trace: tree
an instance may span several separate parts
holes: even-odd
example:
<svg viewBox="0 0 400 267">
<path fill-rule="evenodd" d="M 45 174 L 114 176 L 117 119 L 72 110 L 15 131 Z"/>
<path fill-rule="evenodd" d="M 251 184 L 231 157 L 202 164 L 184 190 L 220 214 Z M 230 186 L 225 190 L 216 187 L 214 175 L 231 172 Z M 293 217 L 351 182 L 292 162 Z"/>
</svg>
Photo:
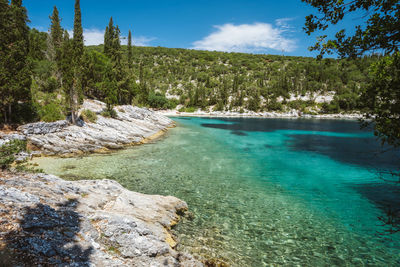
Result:
<svg viewBox="0 0 400 267">
<path fill-rule="evenodd" d="M 7 1 L 2 0 L 0 3 L 0 19 L 1 23 L 0 30 L 0 47 L 1 45 L 0 56 L 0 91 L 1 97 L 0 104 L 0 108 L 4 117 L 4 122 L 12 122 L 13 108 L 18 106 L 22 102 L 30 101 L 30 88 L 31 82 L 30 69 L 30 65 L 28 61 L 29 45 L 29 29 L 27 25 L 28 19 L 26 10 L 22 5 L 22 0 L 12 0 L 10 6 Z"/>
<path fill-rule="evenodd" d="M 399 50 L 400 34 L 400 22 L 399 18 L 400 2 L 395 0 L 332 0 L 328 1 L 320 0 L 301 0 L 318 9 L 320 16 L 312 14 L 306 17 L 305 30 L 308 35 L 319 30 L 325 30 L 331 25 L 336 25 L 346 16 L 350 16 L 351 13 L 361 12 L 365 12 L 365 26 L 358 25 L 355 29 L 355 33 L 347 36 L 345 28 L 336 33 L 335 39 L 330 40 L 326 40 L 327 35 L 320 36 L 318 42 L 310 49 L 320 51 L 322 57 L 326 53 L 331 54 L 336 51 L 341 57 L 356 57 L 372 51 L 382 52 L 386 54 L 391 54 Z"/>
<path fill-rule="evenodd" d="M 84 53 L 84 46 L 83 31 L 81 17 L 80 0 L 75 0 L 75 8 L 74 25 L 72 45 L 73 50 L 72 59 L 73 59 L 72 66 L 74 70 L 72 89 L 70 92 L 70 96 L 71 102 L 70 101 L 71 119 L 72 123 L 76 125 L 77 119 L 77 112 L 79 97 L 79 95 L 82 91 L 81 65 L 82 61 L 82 57 Z"/>
<path fill-rule="evenodd" d="M 128 39 L 128 53 L 127 58 L 128 62 L 128 66 L 131 71 L 132 68 L 132 62 L 133 58 L 132 60 L 133 55 L 132 48 L 132 37 L 131 30 L 129 30 Z"/>
<path fill-rule="evenodd" d="M 73 47 L 72 42 L 67 31 L 64 31 L 63 40 L 61 51 L 61 55 L 60 68 L 63 78 L 63 82 L 62 86 L 67 96 L 67 101 L 71 111 L 72 111 L 72 107 L 74 100 L 74 68 L 70 67 L 73 65 Z"/>
<path fill-rule="evenodd" d="M 58 10 L 56 6 L 54 6 L 52 15 L 49 17 L 51 21 L 50 30 L 48 37 L 47 44 L 47 49 L 46 54 L 47 58 L 52 64 L 52 75 L 57 82 L 57 83 L 62 85 L 63 79 L 62 81 L 61 65 L 60 67 L 62 52 L 61 50 L 63 41 L 63 30 L 61 26 L 61 23 Z"/>
<path fill-rule="evenodd" d="M 316 44 L 309 49 L 320 51 L 320 58 L 326 53 L 331 54 L 335 52 L 342 57 L 356 57 L 377 51 L 386 55 L 379 62 L 372 66 L 372 82 L 362 95 L 366 117 L 371 121 L 364 120 L 363 125 L 373 125 L 376 135 L 382 142 L 396 147 L 400 147 L 400 84 L 398 76 L 400 71 L 399 57 L 400 35 L 400 21 L 399 17 L 400 7 L 400 2 L 395 0 L 354 0 L 350 1 L 336 0 L 329 1 L 317 0 L 301 0 L 318 9 L 319 15 L 310 15 L 306 17 L 305 30 L 308 35 L 318 30 L 325 30 L 331 25 L 335 25 L 351 13 L 365 12 L 365 26 L 357 26 L 353 35 L 346 35 L 344 28 L 335 34 L 335 39 L 326 41 L 327 35 L 321 36 Z"/>
<path fill-rule="evenodd" d="M 109 25 L 106 28 L 104 36 L 104 54 L 105 54 L 110 57 L 112 48 L 112 45 L 114 37 L 114 31 L 113 18 L 111 17 L 109 21 Z"/>
<path fill-rule="evenodd" d="M 61 47 L 63 39 L 63 30 L 60 23 L 61 23 L 58 10 L 56 6 L 54 6 L 52 15 L 50 17 L 51 23 L 50 30 L 50 34 L 51 40 L 55 47 L 59 48 L 60 47 Z"/>
<path fill-rule="evenodd" d="M 395 147 L 400 147 L 400 95 L 400 53 L 395 53 L 393 56 L 385 57 L 377 63 L 372 66 L 372 78 L 371 82 L 368 86 L 366 92 L 362 97 L 362 101 L 368 108 L 367 118 L 372 119 L 375 123 L 375 134 L 381 141 Z M 368 121 L 364 122 L 368 125 Z"/>
</svg>

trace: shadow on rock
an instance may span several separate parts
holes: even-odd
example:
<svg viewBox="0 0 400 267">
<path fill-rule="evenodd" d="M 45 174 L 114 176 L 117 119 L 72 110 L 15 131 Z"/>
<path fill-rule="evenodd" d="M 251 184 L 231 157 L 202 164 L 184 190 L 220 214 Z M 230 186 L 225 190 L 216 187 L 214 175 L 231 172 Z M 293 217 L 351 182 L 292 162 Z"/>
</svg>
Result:
<svg viewBox="0 0 400 267">
<path fill-rule="evenodd" d="M 17 265 L 34 266 L 41 265 L 48 266 L 52 266 L 56 265 L 61 266 L 88 266 L 90 261 L 89 257 L 93 250 L 92 246 L 82 247 L 78 244 L 81 237 L 79 233 L 81 217 L 76 211 L 77 200 L 70 200 L 60 204 L 55 208 L 42 204 L 38 204 L 33 207 L 26 207 L 23 214 L 23 219 L 19 221 L 19 226 L 14 230 L 9 232 L 5 237 L 6 247 L 0 255 L 0 266 L 13 266 Z"/>
</svg>

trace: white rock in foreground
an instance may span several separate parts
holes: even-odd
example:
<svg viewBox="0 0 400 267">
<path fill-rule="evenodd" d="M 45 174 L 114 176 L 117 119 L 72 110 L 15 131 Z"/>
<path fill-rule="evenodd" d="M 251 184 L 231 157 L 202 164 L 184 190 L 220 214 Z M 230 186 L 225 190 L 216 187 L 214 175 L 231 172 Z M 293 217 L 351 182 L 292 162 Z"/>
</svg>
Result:
<svg viewBox="0 0 400 267">
<path fill-rule="evenodd" d="M 116 182 L 109 180 L 65 181 L 53 175 L 0 172 L 0 249 L 0 262 L 7 262 L 12 266 L 171 266 L 203 266 L 200 262 L 195 260 L 189 255 L 179 253 L 174 250 L 176 242 L 170 232 L 171 227 L 179 221 L 179 215 L 188 209 L 185 202 L 171 196 L 146 195 L 129 191 Z"/>
</svg>

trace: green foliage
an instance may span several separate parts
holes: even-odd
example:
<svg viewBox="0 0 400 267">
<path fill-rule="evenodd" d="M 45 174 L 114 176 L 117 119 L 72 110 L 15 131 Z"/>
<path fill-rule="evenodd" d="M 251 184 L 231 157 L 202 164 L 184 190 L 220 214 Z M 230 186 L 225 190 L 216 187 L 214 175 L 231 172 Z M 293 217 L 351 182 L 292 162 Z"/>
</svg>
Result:
<svg viewBox="0 0 400 267">
<path fill-rule="evenodd" d="M 101 114 L 104 118 L 105 117 L 117 118 L 117 112 L 113 109 L 109 110 L 108 109 L 104 110 Z"/>
<path fill-rule="evenodd" d="M 82 111 L 81 115 L 82 117 L 85 122 L 96 123 L 97 119 L 97 117 L 96 113 L 90 110 L 86 109 Z"/>
<path fill-rule="evenodd" d="M 0 5 L 0 93 L 0 112 L 3 116 L 1 117 L 3 122 L 7 123 L 12 121 L 14 117 L 13 111 L 22 103 L 30 101 L 31 67 L 28 60 L 29 48 L 29 29 L 27 25 L 28 18 L 26 9 L 22 5 L 22 1 L 11 1 L 10 5 L 7 1 L 1 0 Z"/>
<path fill-rule="evenodd" d="M 29 58 L 33 60 L 44 60 L 45 58 L 45 52 L 47 48 L 47 42 L 48 34 L 44 32 L 40 32 L 36 29 L 31 29 L 29 33 Z"/>
<path fill-rule="evenodd" d="M 400 53 L 396 53 L 392 56 L 388 56 L 383 58 L 372 66 L 371 70 L 372 76 L 372 80 L 365 93 L 362 97 L 362 103 L 364 103 L 365 112 L 367 113 L 367 118 L 372 119 L 372 122 L 364 121 L 366 125 L 373 123 L 375 130 L 375 135 L 379 137 L 381 141 L 395 147 L 400 147 Z"/>
<path fill-rule="evenodd" d="M 357 25 L 353 31 L 354 33 L 350 35 L 346 35 L 346 29 L 342 29 L 335 34 L 335 39 L 326 40 L 328 35 L 320 36 L 318 42 L 310 49 L 320 51 L 320 56 L 327 54 L 337 53 L 342 57 L 353 57 L 360 56 L 370 51 L 382 50 L 386 53 L 391 53 L 399 50 L 400 38 L 398 31 L 400 26 L 399 21 L 399 13 L 400 5 L 398 1 L 384 0 L 326 1 L 324 0 L 301 0 L 318 9 L 318 15 L 312 14 L 306 17 L 305 28 L 307 35 L 319 30 L 325 31 L 331 25 L 336 25 L 345 17 L 353 15 L 358 18 L 360 12 L 364 14 L 363 18 L 366 26 Z"/>
<path fill-rule="evenodd" d="M 11 165 L 15 160 L 15 155 L 25 150 L 26 148 L 26 141 L 17 140 L 13 140 L 9 142 L 0 146 L 0 167 L 2 170 L 9 169 Z"/>
<path fill-rule="evenodd" d="M 131 69 L 132 69 L 133 64 L 132 63 L 133 58 L 131 57 L 133 57 L 132 46 L 132 37 L 131 30 L 129 30 L 128 37 L 128 44 L 127 48 L 128 52 L 127 58 L 128 68 Z"/>
<path fill-rule="evenodd" d="M 179 112 L 183 112 L 192 113 L 196 111 L 198 109 L 194 107 L 183 107 L 179 109 Z"/>
<path fill-rule="evenodd" d="M 149 106 L 153 108 L 164 109 L 174 109 L 177 105 L 177 100 L 169 100 L 162 94 L 158 92 L 157 93 L 151 92 L 150 91 L 147 102 Z"/>
<path fill-rule="evenodd" d="M 38 113 L 41 121 L 48 122 L 52 122 L 65 119 L 64 111 L 62 107 L 57 103 L 52 102 L 52 103 L 47 104 L 42 106 L 38 106 Z"/>
</svg>

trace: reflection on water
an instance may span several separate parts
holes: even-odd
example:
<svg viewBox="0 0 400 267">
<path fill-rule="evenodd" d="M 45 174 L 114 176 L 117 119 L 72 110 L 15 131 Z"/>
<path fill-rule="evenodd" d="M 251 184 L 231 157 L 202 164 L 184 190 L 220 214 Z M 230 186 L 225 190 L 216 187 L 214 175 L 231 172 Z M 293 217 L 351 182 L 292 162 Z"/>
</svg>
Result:
<svg viewBox="0 0 400 267">
<path fill-rule="evenodd" d="M 71 179 L 115 179 L 131 190 L 153 194 L 174 195 L 188 202 L 192 216 L 188 216 L 174 229 L 181 242 L 178 249 L 189 252 L 198 257 L 219 258 L 235 266 L 268 266 L 272 265 L 329 266 L 398 266 L 400 262 L 400 244 L 398 234 L 383 236 L 377 234 L 385 230 L 378 218 L 383 215 L 384 206 L 399 204 L 397 188 L 389 185 L 377 178 L 375 169 L 394 165 L 390 163 L 391 157 L 382 156 L 380 160 L 368 157 L 356 158 L 360 153 L 364 153 L 375 144 L 369 132 L 359 131 L 357 122 L 312 120 L 175 118 L 180 126 L 171 130 L 167 137 L 155 143 L 135 147 L 109 155 L 97 155 L 75 159 L 40 158 L 36 160 L 44 170 Z M 369 142 L 367 149 L 364 142 Z"/>
</svg>

